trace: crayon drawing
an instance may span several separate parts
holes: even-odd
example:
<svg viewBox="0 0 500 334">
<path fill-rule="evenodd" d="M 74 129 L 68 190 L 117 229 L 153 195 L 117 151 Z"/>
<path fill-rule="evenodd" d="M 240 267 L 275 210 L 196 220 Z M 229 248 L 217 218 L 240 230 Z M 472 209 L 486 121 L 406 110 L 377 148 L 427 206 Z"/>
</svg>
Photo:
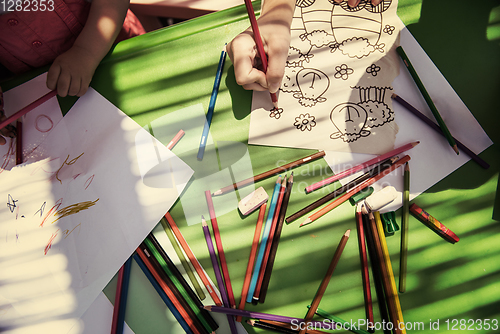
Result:
<svg viewBox="0 0 500 334">
<path fill-rule="evenodd" d="M 274 109 L 266 92 L 254 92 L 250 126 L 249 143 L 253 144 L 320 149 L 331 151 L 378 154 L 393 148 L 398 128 L 394 120 L 390 94 L 392 82 L 399 72 L 399 59 L 394 51 L 399 42 L 399 20 L 396 14 L 397 1 L 385 0 L 375 7 L 369 0 L 363 0 L 354 8 L 350 8 L 344 0 L 340 5 L 331 0 L 297 0 L 291 31 L 292 37 L 283 79 L 278 95 L 279 109 Z M 273 121 L 265 121 L 269 116 Z"/>
</svg>

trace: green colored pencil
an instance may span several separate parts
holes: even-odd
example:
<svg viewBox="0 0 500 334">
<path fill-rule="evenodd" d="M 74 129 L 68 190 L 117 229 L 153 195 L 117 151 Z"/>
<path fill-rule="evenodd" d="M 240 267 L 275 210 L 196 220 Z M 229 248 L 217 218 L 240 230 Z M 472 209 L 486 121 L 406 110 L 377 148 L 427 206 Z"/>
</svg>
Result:
<svg viewBox="0 0 500 334">
<path fill-rule="evenodd" d="M 450 145 L 457 154 L 458 155 L 459 153 L 457 145 L 454 139 L 446 125 L 428 93 L 406 54 L 402 47 L 399 45 L 396 49 L 397 52 L 402 59 L 404 63 L 411 75 L 417 86 L 424 98 L 445 136 Z"/>
<path fill-rule="evenodd" d="M 403 294 L 406 290 L 406 281 L 407 263 L 408 241 L 408 234 L 409 212 L 409 197 L 410 175 L 409 165 L 410 164 L 406 163 L 404 171 L 404 186 L 403 197 L 402 220 L 401 247 L 400 250 L 400 263 L 399 286 L 399 291 Z"/>
<path fill-rule="evenodd" d="M 357 334 L 371 334 L 367 331 L 359 328 L 351 328 L 350 326 L 350 322 L 349 322 L 338 317 L 330 314 L 323 310 L 319 308 L 318 307 L 315 313 L 321 317 L 327 319 L 334 321 L 335 323 L 342 324 L 342 328 L 343 328 Z M 312 307 L 308 304 L 308 308 Z"/>
</svg>

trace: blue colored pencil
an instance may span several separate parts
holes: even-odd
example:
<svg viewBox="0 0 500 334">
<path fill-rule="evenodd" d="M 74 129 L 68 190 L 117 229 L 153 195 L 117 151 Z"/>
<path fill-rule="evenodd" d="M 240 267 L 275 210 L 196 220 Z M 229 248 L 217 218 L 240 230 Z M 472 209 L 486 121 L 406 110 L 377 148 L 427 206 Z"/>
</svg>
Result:
<svg viewBox="0 0 500 334">
<path fill-rule="evenodd" d="M 251 281 L 246 301 L 251 304 L 258 280 L 259 274 L 262 264 L 265 253 L 266 247 L 268 241 L 275 210 L 281 186 L 281 176 L 279 176 L 276 182 L 271 199 L 268 213 L 265 224 L 257 257 L 256 259 Z"/>
<path fill-rule="evenodd" d="M 193 332 L 168 297 L 157 282 L 143 261 L 136 252 L 134 255 L 134 259 L 142 270 L 151 283 L 161 298 L 165 303 L 186 333 L 189 334 L 194 334 Z"/>
<path fill-rule="evenodd" d="M 202 160 L 204 155 L 208 134 L 212 119 L 219 88 L 221 80 L 223 70 L 226 57 L 226 50 L 225 46 L 221 53 L 218 67 L 211 96 L 204 126 L 200 142 L 200 145 L 197 157 L 198 160 Z"/>
</svg>

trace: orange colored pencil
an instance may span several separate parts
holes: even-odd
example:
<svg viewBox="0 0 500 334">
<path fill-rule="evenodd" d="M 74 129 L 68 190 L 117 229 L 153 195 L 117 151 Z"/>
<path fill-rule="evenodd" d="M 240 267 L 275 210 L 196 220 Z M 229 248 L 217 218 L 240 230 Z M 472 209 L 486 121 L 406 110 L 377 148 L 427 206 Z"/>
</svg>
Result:
<svg viewBox="0 0 500 334">
<path fill-rule="evenodd" d="M 252 269 L 254 265 L 256 255 L 263 223 L 265 215 L 265 211 L 267 206 L 267 202 L 261 205 L 256 226 L 249 259 L 246 271 L 242 290 L 241 299 L 238 309 L 244 310 L 252 273 Z M 242 318 L 241 316 L 237 316 L 235 321 L 241 322 Z"/>
<path fill-rule="evenodd" d="M 208 292 L 216 305 L 222 306 L 222 302 L 216 292 L 214 287 L 208 278 L 206 274 L 192 251 L 183 236 L 175 222 L 169 212 L 164 215 L 167 221 L 173 232 L 189 259 L 199 276 Z"/>
<path fill-rule="evenodd" d="M 172 291 L 168 286 L 162 279 L 151 263 L 149 259 L 140 247 L 136 248 L 136 252 L 143 261 L 146 266 L 162 289 L 166 294 L 180 314 L 194 334 L 202 334 L 198 330 L 193 320 L 182 306 Z"/>
<path fill-rule="evenodd" d="M 217 251 L 224 280 L 228 296 L 230 308 L 236 306 L 234 295 L 232 288 L 228 269 L 226 260 L 219 229 L 216 217 L 212 199 L 211 194 L 209 190 L 205 191 L 206 198 L 210 216 L 212 227 L 217 249 Z"/>
<path fill-rule="evenodd" d="M 352 196 L 358 192 L 366 188 L 371 185 L 385 176 L 389 174 L 405 163 L 410 160 L 410 156 L 404 156 L 404 157 L 395 162 L 394 164 L 380 173 L 368 179 L 350 190 L 330 203 L 307 218 L 300 226 L 303 226 L 311 223 L 327 213 L 347 200 Z"/>
<path fill-rule="evenodd" d="M 349 228 L 344 234 L 341 239 L 326 273 L 318 289 L 311 305 L 304 319 L 307 325 L 312 319 L 314 315 L 317 310 L 322 297 L 324 294 L 342 253 L 348 240 L 350 233 Z M 305 334 L 308 326 L 304 326 L 304 328 L 299 331 L 299 334 Z"/>
</svg>

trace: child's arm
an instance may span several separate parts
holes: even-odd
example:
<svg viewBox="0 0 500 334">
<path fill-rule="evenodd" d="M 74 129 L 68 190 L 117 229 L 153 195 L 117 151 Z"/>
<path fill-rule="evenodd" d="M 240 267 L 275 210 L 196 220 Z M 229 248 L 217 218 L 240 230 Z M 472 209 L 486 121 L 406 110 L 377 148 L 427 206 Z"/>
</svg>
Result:
<svg viewBox="0 0 500 334">
<path fill-rule="evenodd" d="M 282 80 L 290 42 L 290 30 L 295 4 L 295 0 L 267 0 L 264 1 L 260 16 L 257 20 L 265 51 L 268 57 L 268 66 L 266 74 L 256 67 L 260 61 L 257 52 L 256 47 L 251 27 L 234 38 L 228 45 L 228 54 L 234 66 L 236 81 L 246 89 L 251 90 L 268 90 L 274 94 L 279 88 Z"/>
<path fill-rule="evenodd" d="M 50 68 L 47 77 L 47 87 L 52 90 L 57 89 L 58 95 L 62 96 L 71 95 L 82 96 L 87 90 L 95 70 L 100 62 L 110 49 L 122 27 L 129 5 L 129 0 L 93 0 L 91 6 L 88 18 L 83 29 L 77 38 L 72 48 L 57 57 Z"/>
</svg>

